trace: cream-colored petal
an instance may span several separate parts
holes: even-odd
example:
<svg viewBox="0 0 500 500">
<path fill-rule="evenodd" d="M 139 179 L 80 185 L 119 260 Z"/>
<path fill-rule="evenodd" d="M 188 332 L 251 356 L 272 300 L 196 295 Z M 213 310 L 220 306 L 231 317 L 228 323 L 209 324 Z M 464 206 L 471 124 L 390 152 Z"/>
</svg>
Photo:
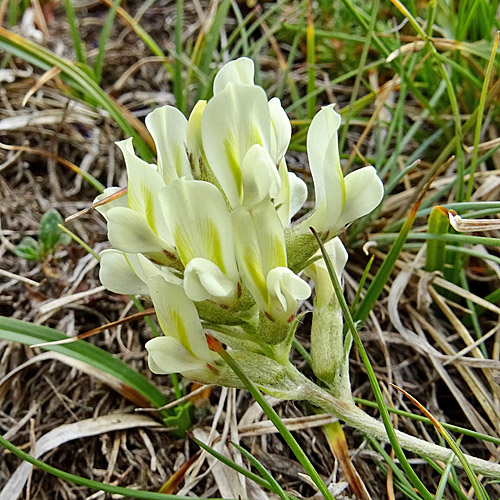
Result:
<svg viewBox="0 0 500 500">
<path fill-rule="evenodd" d="M 127 168 L 128 180 L 128 187 L 127 192 L 129 208 L 133 209 L 139 214 L 144 216 L 150 229 L 157 235 L 167 241 L 171 239 L 164 220 L 158 197 L 160 191 L 165 184 L 161 175 L 157 172 L 156 167 L 145 162 L 136 156 L 133 149 L 132 138 L 116 143 L 121 150 L 124 156 Z"/>
<path fill-rule="evenodd" d="M 193 258 L 200 257 L 213 262 L 227 278 L 235 283 L 239 280 L 235 257 L 231 223 L 228 210 L 220 191 L 212 184 L 202 181 L 190 181 L 178 179 L 162 190 L 160 197 L 165 216 L 174 239 L 176 247 L 182 262 L 186 267 Z"/>
<path fill-rule="evenodd" d="M 273 304 L 273 308 L 272 315 L 279 320 L 281 316 L 285 320 L 296 313 L 298 304 L 298 300 L 304 300 L 310 296 L 311 290 L 308 284 L 289 269 L 284 267 L 278 267 L 269 271 L 266 280 L 267 288 Z"/>
<path fill-rule="evenodd" d="M 267 98 L 263 89 L 259 87 L 228 83 L 223 90 L 208 102 L 202 117 L 202 137 L 205 154 L 212 171 L 223 190 L 232 207 L 238 206 L 242 195 L 242 176 L 241 169 L 243 160 L 251 147 L 257 144 L 269 150 L 271 125 Z"/>
<path fill-rule="evenodd" d="M 191 167 L 193 170 L 193 174 L 196 179 L 200 174 L 200 161 L 204 161 L 204 157 L 205 155 L 202 140 L 201 130 L 202 118 L 207 102 L 204 100 L 200 100 L 195 105 L 189 117 L 188 121 L 186 134 L 187 136 L 187 148 L 190 159 Z"/>
<path fill-rule="evenodd" d="M 151 230 L 145 217 L 134 210 L 129 208 L 117 207 L 109 210 L 107 214 L 108 220 L 108 237 L 113 247 L 126 252 L 136 253 L 163 252 L 164 249 L 168 250 L 169 246 Z"/>
<path fill-rule="evenodd" d="M 113 249 L 101 251 L 100 258 L 100 266 L 99 277 L 102 284 L 109 290 L 115 293 L 122 294 L 148 294 L 148 289 L 146 283 L 139 277 L 132 266 L 130 261 L 123 252 Z"/>
<path fill-rule="evenodd" d="M 149 340 L 145 346 L 148 353 L 148 359 L 149 369 L 156 374 L 163 374 L 182 373 L 197 370 L 201 370 L 206 369 L 206 362 L 198 358 L 184 348 L 177 338 L 163 336 Z"/>
<path fill-rule="evenodd" d="M 269 309 L 270 299 L 266 279 L 270 270 L 276 267 L 286 267 L 286 252 L 283 227 L 271 201 L 265 201 L 250 210 L 244 207 L 238 208 L 231 213 L 235 237 L 235 246 L 238 266 L 243 282 L 261 310 Z"/>
<path fill-rule="evenodd" d="M 242 166 L 242 172 L 243 195 L 242 204 L 248 207 L 252 207 L 265 199 L 273 199 L 277 197 L 281 186 L 281 180 L 277 169 L 272 159 L 266 149 L 259 145 L 255 145 L 250 148 L 243 161 Z"/>
<path fill-rule="evenodd" d="M 345 201 L 345 186 L 341 168 L 338 147 L 338 138 L 337 134 L 341 121 L 340 115 L 333 110 L 333 105 L 328 105 L 315 115 L 311 123 L 307 137 L 307 149 L 310 169 L 313 177 L 314 184 L 317 214 L 315 215 L 314 226 L 318 231 L 324 231 L 331 228 L 332 224 L 340 217 Z"/>
<path fill-rule="evenodd" d="M 254 64 L 252 60 L 246 57 L 243 57 L 229 62 L 222 67 L 217 74 L 214 80 L 214 96 L 222 92 L 228 83 L 231 83 L 247 85 L 254 85 Z"/>
<path fill-rule="evenodd" d="M 184 289 L 188 298 L 194 301 L 210 300 L 219 304 L 231 305 L 237 297 L 238 289 L 238 283 L 228 279 L 214 263 L 206 259 L 200 258 L 194 258 L 187 265 L 184 272 Z"/>
<path fill-rule="evenodd" d="M 176 108 L 172 106 L 163 106 L 148 114 L 146 118 L 146 125 L 154 140 L 157 148 L 158 170 L 167 185 L 177 178 L 182 177 L 191 178 L 191 170 L 186 150 L 187 146 L 187 121 L 184 115 Z"/>
<path fill-rule="evenodd" d="M 276 166 L 279 165 L 287 150 L 291 139 L 292 128 L 288 117 L 280 102 L 279 98 L 275 97 L 268 102 L 272 126 L 271 137 L 271 155 Z"/>
<path fill-rule="evenodd" d="M 155 276 L 148 280 L 149 295 L 150 295 L 154 305 L 159 323 L 162 330 L 166 336 L 177 338 L 184 348 L 195 357 L 202 359 L 209 362 L 216 356 L 208 349 L 208 345 L 194 304 L 186 295 L 183 288 L 168 282 L 161 276 Z"/>
<path fill-rule="evenodd" d="M 384 195 L 384 186 L 374 167 L 369 166 L 362 168 L 351 173 L 345 177 L 346 195 L 346 199 L 343 211 L 339 220 L 338 220 L 336 229 L 339 230 L 351 222 L 369 213 L 379 205 Z"/>
</svg>

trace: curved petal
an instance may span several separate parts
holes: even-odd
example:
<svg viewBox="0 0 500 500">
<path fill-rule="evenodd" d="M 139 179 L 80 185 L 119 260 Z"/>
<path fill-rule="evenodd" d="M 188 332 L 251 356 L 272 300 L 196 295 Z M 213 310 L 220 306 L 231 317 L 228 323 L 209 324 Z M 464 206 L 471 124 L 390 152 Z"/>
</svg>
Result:
<svg viewBox="0 0 500 500">
<path fill-rule="evenodd" d="M 281 182 L 280 176 L 274 163 L 266 149 L 261 146 L 256 144 L 250 148 L 243 161 L 241 170 L 242 175 L 243 195 L 242 204 L 249 207 L 253 206 L 265 199 L 274 199 L 279 193 Z"/>
<path fill-rule="evenodd" d="M 151 339 L 145 345 L 149 355 L 148 360 L 149 369 L 156 374 L 160 374 L 183 373 L 188 371 L 207 370 L 206 362 L 198 358 L 189 352 L 176 338 L 163 336 Z"/>
<path fill-rule="evenodd" d="M 222 92 L 228 83 L 233 83 L 254 86 L 254 64 L 252 60 L 246 57 L 242 57 L 224 65 L 219 71 L 215 77 L 213 90 L 214 96 Z"/>
<path fill-rule="evenodd" d="M 308 193 L 307 190 L 307 186 L 305 182 L 295 174 L 289 171 L 288 175 L 290 195 L 290 218 L 292 218 L 302 207 L 306 201 Z"/>
<path fill-rule="evenodd" d="M 127 194 L 129 207 L 145 217 L 147 224 L 154 233 L 164 239 L 169 240 L 171 239 L 164 221 L 158 197 L 159 192 L 165 184 L 162 178 L 154 166 L 147 163 L 136 156 L 133 147 L 132 138 L 130 138 L 116 143 L 122 152 L 127 166 L 128 184 Z"/>
<path fill-rule="evenodd" d="M 374 167 L 370 166 L 352 172 L 345 177 L 346 193 L 346 200 L 342 214 L 336 225 L 336 229 L 339 230 L 351 222 L 369 213 L 377 207 L 381 201 L 384 195 L 384 186 Z"/>
<path fill-rule="evenodd" d="M 298 304 L 297 301 L 306 299 L 310 296 L 311 290 L 308 284 L 289 269 L 284 267 L 278 267 L 269 271 L 266 280 L 267 288 L 273 304 L 272 308 L 275 317 L 279 317 L 283 315 L 283 319 L 287 319 L 296 313 Z"/>
<path fill-rule="evenodd" d="M 214 263 L 206 259 L 200 258 L 194 258 L 187 265 L 184 272 L 184 289 L 188 298 L 194 301 L 202 301 L 207 299 L 217 303 L 229 305 L 233 303 L 236 298 L 238 291 L 238 284 L 228 279 Z"/>
<path fill-rule="evenodd" d="M 275 97 L 268 102 L 272 126 L 271 139 L 271 155 L 273 158 L 275 165 L 279 165 L 287 150 L 291 139 L 292 128 L 288 117 L 280 102 L 279 98 Z"/>
<path fill-rule="evenodd" d="M 161 263 L 168 264 L 175 258 L 175 249 L 168 244 L 154 233 L 149 226 L 144 216 L 129 208 L 119 207 L 108 210 L 108 237 L 113 247 L 125 252 L 136 253 L 144 253 Z"/>
<path fill-rule="evenodd" d="M 204 152 L 202 140 L 201 129 L 202 118 L 207 102 L 204 100 L 199 100 L 194 107 L 190 115 L 188 120 L 186 133 L 187 139 L 187 148 L 192 169 L 195 177 L 199 177 L 200 173 L 200 161 L 202 161 L 204 157 Z"/>
<path fill-rule="evenodd" d="M 273 201 L 281 221 L 284 228 L 286 228 L 290 225 L 291 219 L 303 205 L 307 198 L 307 185 L 298 177 L 294 173 L 288 172 L 285 159 L 282 159 L 279 166 L 279 173 L 281 181 L 281 188 L 277 198 Z"/>
<path fill-rule="evenodd" d="M 99 277 L 102 284 L 109 290 L 115 293 L 122 294 L 148 294 L 148 288 L 146 284 L 137 274 L 124 253 L 114 249 L 101 251 L 100 258 L 100 264 Z"/>
<path fill-rule="evenodd" d="M 111 208 L 118 207 L 128 207 L 128 196 L 125 194 L 103 205 L 94 208 L 107 220 L 107 213 Z M 93 203 L 99 202 L 111 196 L 120 191 L 123 188 L 115 187 L 110 187 L 105 189 L 104 189 L 103 193 L 99 194 L 94 200 Z"/>
<path fill-rule="evenodd" d="M 160 194 L 160 198 L 169 227 L 174 237 L 175 245 L 182 261 L 185 266 L 195 257 L 201 257 L 214 263 L 228 279 L 237 284 L 238 274 L 234 252 L 231 222 L 228 210 L 221 193 L 214 185 L 203 181 L 190 181 L 179 179 L 164 188 Z"/>
<path fill-rule="evenodd" d="M 161 328 L 166 336 L 177 338 L 184 348 L 194 356 L 209 362 L 214 359 L 215 353 L 209 351 L 207 342 L 194 304 L 186 295 L 183 288 L 168 282 L 161 276 L 155 276 L 148 280 L 149 294 L 153 302 Z"/>
<path fill-rule="evenodd" d="M 269 306 L 269 295 L 266 282 L 266 278 L 270 270 L 276 267 L 286 267 L 286 249 L 284 239 L 284 232 L 278 215 L 271 201 L 265 200 L 250 210 L 244 207 L 239 207 L 231 213 L 235 238 L 235 245 L 239 271 L 244 283 L 261 310 L 267 310 Z"/>
<path fill-rule="evenodd" d="M 232 207 L 238 206 L 242 195 L 242 181 L 241 166 L 244 158 L 251 147 L 256 144 L 262 146 L 269 151 L 271 125 L 267 98 L 263 89 L 256 86 L 238 85 L 229 82 L 223 90 L 208 102 L 202 117 L 202 139 L 207 161 Z"/>
<path fill-rule="evenodd" d="M 345 185 L 340 163 L 337 132 L 341 122 L 341 116 L 333 110 L 334 105 L 328 105 L 315 115 L 311 123 L 307 137 L 307 150 L 310 169 L 313 177 L 315 193 L 317 215 L 315 217 L 317 221 L 315 226 L 318 231 L 329 229 L 333 221 L 340 216 L 345 200 Z M 321 217 L 318 216 L 321 211 Z"/>
<path fill-rule="evenodd" d="M 187 136 L 186 138 L 187 121 L 184 115 L 176 108 L 172 106 L 164 106 L 154 110 L 146 116 L 146 125 L 154 140 L 157 148 L 158 170 L 167 185 L 177 178 L 181 177 L 192 178 L 191 173 L 190 166 L 186 150 Z"/>
</svg>

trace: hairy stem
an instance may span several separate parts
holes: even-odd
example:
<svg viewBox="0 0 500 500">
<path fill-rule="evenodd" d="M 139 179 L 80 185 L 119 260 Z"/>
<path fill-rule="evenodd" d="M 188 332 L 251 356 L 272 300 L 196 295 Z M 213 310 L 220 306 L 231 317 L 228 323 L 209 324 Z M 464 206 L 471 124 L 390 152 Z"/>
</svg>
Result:
<svg viewBox="0 0 500 500">
<path fill-rule="evenodd" d="M 389 442 L 387 433 L 383 423 L 367 414 L 356 406 L 353 401 L 345 401 L 334 397 L 293 368 L 293 373 L 288 373 L 298 385 L 297 389 L 301 392 L 301 398 L 306 400 L 364 433 L 384 442 Z M 402 448 L 420 455 L 424 455 L 434 460 L 438 460 L 447 463 L 453 451 L 447 448 L 431 443 L 396 430 L 397 437 Z M 468 455 L 464 455 L 475 472 L 490 477 L 500 479 L 500 465 Z M 459 460 L 456 456 L 453 460 L 454 466 L 463 467 Z"/>
</svg>

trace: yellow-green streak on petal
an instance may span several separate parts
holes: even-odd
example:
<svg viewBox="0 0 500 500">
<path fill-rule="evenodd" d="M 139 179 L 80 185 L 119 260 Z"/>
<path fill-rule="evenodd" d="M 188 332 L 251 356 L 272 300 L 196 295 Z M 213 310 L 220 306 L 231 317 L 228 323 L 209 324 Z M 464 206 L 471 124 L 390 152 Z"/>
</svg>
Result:
<svg viewBox="0 0 500 500">
<path fill-rule="evenodd" d="M 274 236 L 273 239 L 274 254 L 276 257 L 276 267 L 280 266 L 281 267 L 287 267 L 287 259 L 285 247 L 282 241 L 278 236 Z"/>
<path fill-rule="evenodd" d="M 202 255 L 203 257 L 208 259 L 218 266 L 221 271 L 225 274 L 226 270 L 223 258 L 221 241 L 219 232 L 217 227 L 213 221 L 208 219 L 206 219 L 202 221 L 201 220 L 198 228 L 206 255 Z"/>
<path fill-rule="evenodd" d="M 183 174 L 182 169 L 183 162 L 182 161 L 182 155 L 185 154 L 185 150 L 184 150 L 177 144 L 176 143 L 174 153 L 175 163 L 175 167 L 178 177 L 182 177 Z"/>
<path fill-rule="evenodd" d="M 242 184 L 241 169 L 239 161 L 237 157 L 236 149 L 234 146 L 235 142 L 231 136 L 230 136 L 224 140 L 225 153 L 228 161 L 232 176 L 235 182 L 238 194 L 241 198 L 242 190 Z"/>
<path fill-rule="evenodd" d="M 338 166 L 340 177 L 342 192 L 342 209 L 344 208 L 346 197 L 346 193 L 345 182 L 340 164 Z"/>
<path fill-rule="evenodd" d="M 248 148 L 249 148 L 256 144 L 263 146 L 263 143 L 262 136 L 259 129 L 253 124 L 252 125 L 250 129 L 251 129 L 251 139 L 249 145 L 248 143 Z"/>
<path fill-rule="evenodd" d="M 169 315 L 172 323 L 177 334 L 177 336 L 181 344 L 193 355 L 194 354 L 189 343 L 188 333 L 187 332 L 184 324 L 180 315 L 179 311 L 175 310 L 169 309 Z"/>
<path fill-rule="evenodd" d="M 189 234 L 184 227 L 180 224 L 176 226 L 174 235 L 175 243 L 180 259 L 184 266 L 186 266 L 190 260 L 196 257 L 194 248 L 192 247 L 191 242 L 187 235 Z"/>
<path fill-rule="evenodd" d="M 252 280 L 259 292 L 263 299 L 268 303 L 269 299 L 266 282 L 265 278 L 262 273 L 262 266 L 259 257 L 254 249 L 250 247 L 246 247 L 244 254 L 245 265 Z"/>
<path fill-rule="evenodd" d="M 137 196 L 137 190 L 129 190 L 128 196 L 129 202 L 129 207 L 140 213 L 144 215 L 147 221 L 149 226 L 156 235 L 158 234 L 156 228 L 156 222 L 154 214 L 154 201 L 151 192 L 144 184 L 140 184 L 139 189 L 141 196 Z"/>
</svg>

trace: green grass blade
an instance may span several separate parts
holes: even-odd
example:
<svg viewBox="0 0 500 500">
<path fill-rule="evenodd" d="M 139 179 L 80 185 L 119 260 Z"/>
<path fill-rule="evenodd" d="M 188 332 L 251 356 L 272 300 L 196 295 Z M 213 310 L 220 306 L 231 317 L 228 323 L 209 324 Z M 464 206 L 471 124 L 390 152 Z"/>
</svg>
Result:
<svg viewBox="0 0 500 500">
<path fill-rule="evenodd" d="M 255 385 L 243 372 L 239 366 L 226 350 L 221 346 L 215 350 L 230 367 L 242 382 L 275 426 L 318 489 L 322 493 L 326 500 L 335 500 L 315 469 L 307 455 L 302 449 L 275 411 L 269 404 Z"/>
<path fill-rule="evenodd" d="M 273 491 L 283 500 L 289 500 L 290 498 L 288 494 L 283 490 L 281 486 L 274 478 L 271 474 L 252 454 L 236 443 L 231 444 L 238 449 L 242 455 L 248 459 L 252 464 L 268 482 L 268 483 L 274 487 Z"/>
<path fill-rule="evenodd" d="M 485 77 L 478 107 L 474 135 L 473 150 L 473 154 L 470 167 L 470 174 L 466 197 L 466 201 L 469 201 L 472 194 L 474 180 L 474 176 L 477 164 L 478 151 L 478 147 L 481 135 L 481 130 L 486 99 L 487 92 L 493 69 L 499 40 L 500 32 L 497 32 L 494 43 L 490 59 L 488 63 Z"/>
<path fill-rule="evenodd" d="M 444 272 L 446 259 L 445 242 L 441 240 L 429 240 L 427 243 L 425 271 L 432 272 L 438 270 Z M 434 207 L 428 219 L 428 233 L 440 235 L 448 233 L 449 226 L 450 226 L 447 212 L 444 212 L 441 207 Z"/>
<path fill-rule="evenodd" d="M 82 340 L 78 340 L 70 343 L 55 345 L 46 345 L 41 349 L 57 352 L 81 361 L 102 371 L 116 378 L 138 393 L 155 407 L 160 407 L 166 404 L 166 400 L 162 393 L 144 376 L 114 356 L 94 345 Z M 30 345 L 61 340 L 70 338 L 61 332 L 47 327 L 11 318 L 0 316 L 0 339 Z"/>
<path fill-rule="evenodd" d="M 94 71 L 96 82 L 100 83 L 102 75 L 102 71 L 105 57 L 107 44 L 110 36 L 114 20 L 116 16 L 117 10 L 122 0 L 114 0 L 113 4 L 109 11 L 107 15 L 100 34 L 98 49 L 98 53 L 95 60 L 93 69 Z"/>
<path fill-rule="evenodd" d="M 311 0 L 305 0 L 307 12 L 307 31 L 306 42 L 307 46 L 306 50 L 307 68 L 307 116 L 311 121 L 316 112 L 316 57 L 315 34 L 315 29 L 311 3 Z"/>
<path fill-rule="evenodd" d="M 80 35 L 78 23 L 76 18 L 74 9 L 71 0 L 64 0 L 64 3 L 66 11 L 66 15 L 69 25 L 73 42 L 73 46 L 75 51 L 76 58 L 78 62 L 84 65 L 87 65 L 87 62 L 85 45 Z"/>
<path fill-rule="evenodd" d="M 311 228 L 320 248 L 324 260 L 335 292 L 343 313 L 344 319 L 348 329 L 353 338 L 362 360 L 366 368 L 368 377 L 390 442 L 399 461 L 401 466 L 413 485 L 414 485 L 425 500 L 433 500 L 432 496 L 413 469 L 407 459 L 399 443 L 386 405 L 376 376 L 368 356 L 359 336 L 355 323 L 343 293 L 342 287 L 324 245 L 314 229 Z M 412 209 L 412 213 L 416 213 L 416 206 Z"/>
<path fill-rule="evenodd" d="M 176 13 L 175 36 L 175 52 L 176 56 L 174 66 L 174 92 L 176 107 L 180 110 L 185 113 L 184 94 L 184 83 L 182 77 L 183 64 L 182 63 L 183 50 L 182 43 L 184 4 L 184 0 L 176 0 Z"/>
</svg>

